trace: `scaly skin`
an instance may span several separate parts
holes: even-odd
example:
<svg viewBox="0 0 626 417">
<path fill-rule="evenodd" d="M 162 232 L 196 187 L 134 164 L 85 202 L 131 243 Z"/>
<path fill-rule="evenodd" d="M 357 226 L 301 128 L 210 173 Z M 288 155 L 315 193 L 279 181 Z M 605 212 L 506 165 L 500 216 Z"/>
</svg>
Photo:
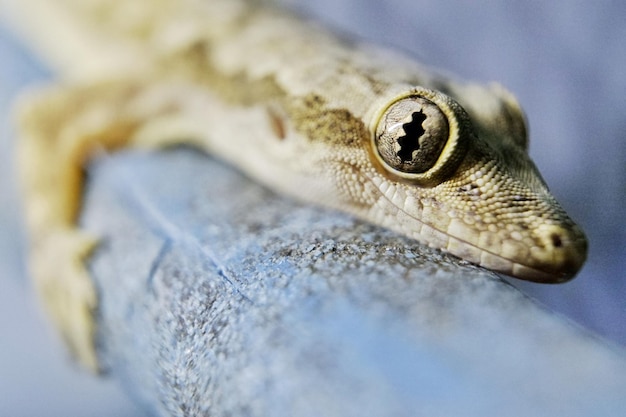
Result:
<svg viewBox="0 0 626 417">
<path fill-rule="evenodd" d="M 586 238 L 551 195 L 527 153 L 527 138 L 523 115 L 514 98 L 498 85 L 483 86 L 455 81 L 428 71 L 405 57 L 373 46 L 341 40 L 318 27 L 282 12 L 258 8 L 255 3 L 235 0 L 191 1 L 26 0 L 13 7 L 18 22 L 23 22 L 32 45 L 66 78 L 68 84 L 36 93 L 23 101 L 20 113 L 20 160 L 32 246 L 31 269 L 40 293 L 79 360 L 95 370 L 98 364 L 93 343 L 96 295 L 83 262 L 98 240 L 79 231 L 75 224 L 80 208 L 81 168 L 96 150 L 129 147 L 160 147 L 185 141 L 225 159 L 265 185 L 301 199 L 334 207 L 451 253 L 476 264 L 518 278 L 547 283 L 563 282 L 573 277 L 586 260 Z M 31 14 L 32 8 L 47 8 L 45 13 Z"/>
</svg>

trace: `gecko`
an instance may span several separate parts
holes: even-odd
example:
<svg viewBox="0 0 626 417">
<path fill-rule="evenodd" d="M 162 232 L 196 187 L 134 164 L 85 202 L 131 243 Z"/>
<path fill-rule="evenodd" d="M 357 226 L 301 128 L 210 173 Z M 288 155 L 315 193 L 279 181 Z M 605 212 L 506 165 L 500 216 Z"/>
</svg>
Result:
<svg viewBox="0 0 626 417">
<path fill-rule="evenodd" d="M 562 283 L 576 276 L 587 256 L 587 238 L 551 194 L 529 155 L 525 116 L 514 96 L 497 83 L 485 85 L 458 80 L 433 70 L 399 52 L 335 34 L 327 28 L 259 0 L 25 0 L 9 6 L 24 38 L 60 76 L 57 84 L 26 94 L 18 106 L 17 156 L 29 242 L 29 267 L 36 289 L 75 357 L 90 369 L 99 370 L 94 338 L 98 297 L 85 263 L 99 240 L 76 226 L 82 204 L 83 168 L 102 151 L 112 152 L 127 148 L 156 149 L 178 144 L 189 144 L 226 161 L 255 180 L 280 193 L 305 201 L 337 209 L 488 269 L 520 279 L 544 283 Z"/>
</svg>

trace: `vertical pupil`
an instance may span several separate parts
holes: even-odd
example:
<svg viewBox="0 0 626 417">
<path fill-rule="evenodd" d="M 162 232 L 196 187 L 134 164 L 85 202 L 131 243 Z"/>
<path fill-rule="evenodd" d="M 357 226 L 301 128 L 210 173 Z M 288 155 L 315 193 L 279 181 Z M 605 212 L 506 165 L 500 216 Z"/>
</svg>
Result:
<svg viewBox="0 0 626 417">
<path fill-rule="evenodd" d="M 420 148 L 419 139 L 425 132 L 424 128 L 422 127 L 422 123 L 426 120 L 426 116 L 420 111 L 412 113 L 412 120 L 409 122 L 402 125 L 405 134 L 397 139 L 398 144 L 400 145 L 400 149 L 397 153 L 397 156 L 404 162 L 411 162 L 413 159 L 413 152 Z"/>
</svg>

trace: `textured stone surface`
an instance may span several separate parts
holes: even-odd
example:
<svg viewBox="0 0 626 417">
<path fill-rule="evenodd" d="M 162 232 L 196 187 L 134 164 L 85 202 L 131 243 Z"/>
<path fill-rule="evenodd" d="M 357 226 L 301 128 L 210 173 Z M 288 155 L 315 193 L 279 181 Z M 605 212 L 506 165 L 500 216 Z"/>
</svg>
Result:
<svg viewBox="0 0 626 417">
<path fill-rule="evenodd" d="M 623 356 L 541 309 L 495 275 L 346 216 L 299 204 L 271 193 L 210 158 L 188 149 L 149 155 L 132 154 L 102 161 L 94 167 L 84 220 L 85 228 L 105 237 L 91 264 L 101 293 L 100 353 L 111 372 L 158 415 L 333 416 L 496 415 L 506 411 L 507 415 L 583 416 L 620 414 L 626 410 L 626 362 Z"/>
</svg>

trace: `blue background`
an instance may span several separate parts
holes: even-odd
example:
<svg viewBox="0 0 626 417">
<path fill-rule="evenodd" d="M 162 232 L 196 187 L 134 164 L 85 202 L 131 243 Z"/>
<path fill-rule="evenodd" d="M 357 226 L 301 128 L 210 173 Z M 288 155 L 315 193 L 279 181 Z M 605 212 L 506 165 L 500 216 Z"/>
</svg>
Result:
<svg viewBox="0 0 626 417">
<path fill-rule="evenodd" d="M 620 345 L 626 345 L 626 215 L 623 207 L 626 200 L 626 51 L 626 4 L 622 2 L 531 1 L 527 2 L 481 1 L 464 6 L 458 3 L 433 0 L 339 1 L 322 0 L 316 2 L 292 1 L 332 25 L 375 41 L 408 50 L 421 61 L 468 79 L 499 82 L 515 93 L 528 115 L 531 135 L 531 154 L 557 198 L 588 233 L 590 244 L 589 261 L 577 279 L 565 285 L 546 286 L 510 281 L 547 306 Z M 111 381 L 93 378 L 72 366 L 37 306 L 25 276 L 18 201 L 12 170 L 13 133 L 8 112 L 12 102 L 25 87 L 40 84 L 51 77 L 9 33 L 7 26 L 0 26 L 0 327 L 2 338 L 0 345 L 0 415 L 81 415 L 143 415 Z"/>
</svg>

